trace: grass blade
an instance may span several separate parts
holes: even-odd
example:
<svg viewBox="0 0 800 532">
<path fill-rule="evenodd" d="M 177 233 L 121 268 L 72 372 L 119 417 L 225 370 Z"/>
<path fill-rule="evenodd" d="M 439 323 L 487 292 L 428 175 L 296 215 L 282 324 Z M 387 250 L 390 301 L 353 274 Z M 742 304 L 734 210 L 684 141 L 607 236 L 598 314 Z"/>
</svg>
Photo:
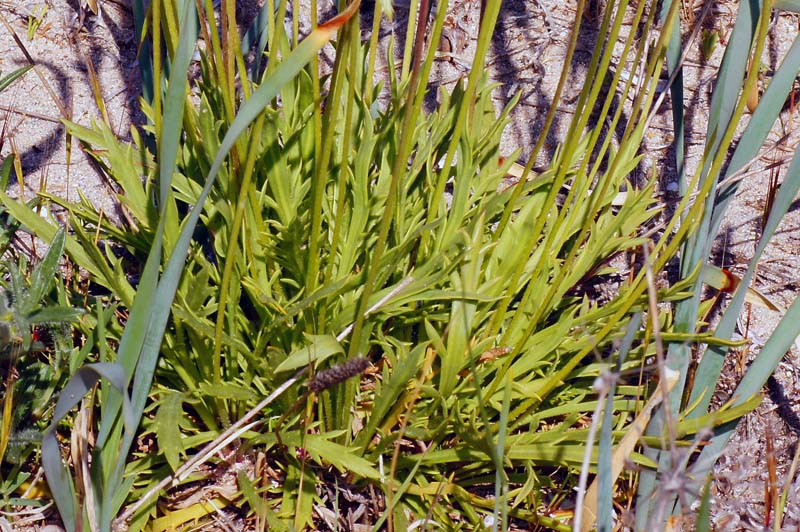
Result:
<svg viewBox="0 0 800 532">
<path fill-rule="evenodd" d="M 129 379 L 138 363 L 142 352 L 142 346 L 146 340 L 148 329 L 146 324 L 156 291 L 157 276 L 161 258 L 171 177 L 175 169 L 183 121 L 183 116 L 188 80 L 186 74 L 192 57 L 197 35 L 197 23 L 194 2 L 186 2 L 179 45 L 174 59 L 165 103 L 163 129 L 160 137 L 159 152 L 159 201 L 160 217 L 155 239 L 145 266 L 131 311 L 130 317 L 120 342 L 117 360 L 125 369 Z M 103 448 L 102 444 L 112 429 L 122 400 L 111 395 L 102 417 L 98 438 L 98 447 Z M 133 404 L 142 406 L 134 407 L 137 412 L 141 410 L 149 390 L 149 384 L 145 390 L 134 388 Z"/>
<path fill-rule="evenodd" d="M 793 158 L 786 176 L 777 193 L 759 242 L 749 266 L 732 300 L 725 311 L 716 330 L 716 336 L 727 339 L 732 337 L 737 321 L 746 298 L 748 288 L 755 274 L 759 259 L 791 205 L 795 196 L 800 189 L 800 150 Z M 698 404 L 690 416 L 702 415 L 706 412 L 723 364 L 728 348 L 724 346 L 711 346 L 702 358 L 695 374 L 695 383 L 688 404 Z"/>
<path fill-rule="evenodd" d="M 613 505 L 613 488 L 614 484 L 612 456 L 612 426 L 614 415 L 613 402 L 616 391 L 616 379 L 611 382 L 602 424 L 599 444 L 598 463 L 598 471 L 596 479 L 590 487 L 586 497 L 586 504 L 596 503 L 597 524 L 597 532 L 608 532 L 612 531 Z M 636 337 L 637 332 L 641 325 L 641 313 L 636 313 L 630 322 L 620 347 L 615 372 L 619 374 Z M 596 493 L 596 502 L 590 494 L 594 489 Z M 592 525 L 591 521 L 586 518 L 586 525 Z M 590 512 L 585 512 L 588 516 Z"/>
<path fill-rule="evenodd" d="M 9 86 L 15 81 L 29 71 L 35 65 L 27 65 L 15 70 L 9 74 L 2 78 L 0 78 L 0 93 L 4 90 Z"/>
<path fill-rule="evenodd" d="M 56 432 L 59 423 L 81 400 L 95 385 L 102 378 L 107 379 L 123 398 L 123 418 L 126 432 L 133 434 L 135 430 L 135 421 L 127 393 L 127 379 L 125 371 L 120 365 L 113 363 L 96 363 L 86 365 L 79 369 L 69 381 L 60 395 L 55 407 L 52 423 L 42 436 L 42 466 L 53 497 L 67 531 L 72 532 L 79 528 L 83 518 L 80 514 L 74 486 L 67 469 L 61 458 L 60 448 Z M 95 504 L 95 501 L 85 501 L 85 504 Z"/>
<path fill-rule="evenodd" d="M 800 298 L 796 298 L 793 303 L 745 374 L 734 393 L 733 405 L 738 405 L 746 401 L 755 394 L 760 393 L 761 388 L 790 348 L 800 333 Z M 711 440 L 703 449 L 696 465 L 695 470 L 701 479 L 709 473 L 720 453 L 736 428 L 738 421 L 724 425 L 719 429 Z"/>
<path fill-rule="evenodd" d="M 763 95 L 747 126 L 740 140 L 728 166 L 725 177 L 729 177 L 740 170 L 746 164 L 756 156 L 758 149 L 762 146 L 774 123 L 782 109 L 800 68 L 800 37 L 797 37 L 793 44 Z M 722 222 L 722 218 L 730 202 L 735 195 L 741 181 L 735 180 L 730 184 L 723 186 L 716 200 L 710 229 L 712 234 L 716 235 Z"/>
</svg>

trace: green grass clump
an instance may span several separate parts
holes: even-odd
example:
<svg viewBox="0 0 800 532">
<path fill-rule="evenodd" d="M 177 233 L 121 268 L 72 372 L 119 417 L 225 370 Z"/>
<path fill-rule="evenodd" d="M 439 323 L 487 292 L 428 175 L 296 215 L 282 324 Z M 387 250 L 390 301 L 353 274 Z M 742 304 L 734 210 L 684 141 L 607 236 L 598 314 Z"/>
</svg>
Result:
<svg viewBox="0 0 800 532">
<path fill-rule="evenodd" d="M 555 103 L 521 180 L 513 184 L 506 177 L 517 154 L 500 154 L 500 137 L 516 98 L 497 114 L 483 66 L 501 2 L 486 2 L 473 70 L 450 91 L 439 91 L 435 110 L 421 112 L 436 47 L 443 28 L 446 5 L 416 31 L 412 15 L 402 66 L 389 55 L 389 79 L 376 83 L 377 30 L 368 43 L 361 43 L 357 2 L 301 40 L 285 32 L 286 1 L 266 5 L 242 42 L 235 26 L 234 1 L 223 1 L 217 26 L 212 3 L 153 1 L 145 13 L 143 2 L 134 2 L 134 15 L 145 39 L 143 64 L 145 128 L 122 143 L 106 123 L 66 125 L 120 190 L 121 224 L 114 223 L 85 199 L 75 203 L 45 195 L 69 211 L 69 235 L 29 207 L 0 194 L 9 213 L 44 240 L 63 239 L 67 256 L 111 295 L 89 297 L 78 286 L 69 289 L 94 317 L 77 325 L 90 340 L 90 358 L 62 392 L 42 444 L 42 463 L 66 528 L 110 530 L 116 518 L 161 531 L 209 514 L 214 508 L 199 502 L 179 511 L 157 503 L 172 496 L 176 487 L 198 489 L 225 475 L 234 479 L 213 503 L 237 508 L 258 527 L 284 530 L 323 527 L 348 509 L 337 486 L 375 501 L 371 524 L 400 530 L 423 518 L 452 530 L 508 527 L 511 518 L 563 530 L 569 526 L 548 514 L 568 496 L 581 469 L 598 472 L 608 487 L 601 495 L 599 518 L 608 522 L 616 474 L 611 476 L 610 446 L 632 431 L 631 420 L 652 391 L 634 379 L 597 392 L 591 385 L 609 370 L 635 373 L 655 351 L 654 332 L 666 343 L 714 339 L 690 329 L 673 330 L 671 316 L 641 321 L 649 302 L 684 299 L 695 284 L 698 268 L 685 268 L 685 280 L 648 297 L 648 270 L 661 271 L 702 218 L 702 206 L 684 211 L 681 226 L 652 245 L 645 232 L 661 211 L 653 197 L 655 175 L 639 188 L 629 181 L 656 97 L 656 86 L 678 9 L 666 11 L 655 44 L 620 34 L 627 2 L 606 9 L 574 117 L 562 146 L 539 175 L 529 173 L 555 115 Z M 71 409 L 88 393 L 82 408 L 94 412 L 94 446 L 69 473 L 60 456 L 58 434 Z M 587 280 L 620 272 L 611 262 L 646 247 L 646 260 L 602 307 L 581 291 Z M 608 68 L 616 40 L 639 68 L 639 88 Z M 646 34 L 656 26 L 656 6 L 641 1 L 633 9 L 633 23 Z M 198 36 L 205 41 L 198 80 L 190 86 L 187 74 Z M 316 54 L 331 41 L 336 52 L 333 70 L 322 77 Z M 595 434 L 588 421 L 606 407 L 598 454 L 585 444 Z M 703 427 L 681 419 L 675 433 L 689 438 Z M 624 457 L 655 470 L 657 460 L 629 452 Z M 566 62 L 570 63 L 581 25 L 576 23 Z M 242 49 L 265 50 L 248 64 Z M 569 74 L 565 69 L 553 101 L 558 101 Z M 623 110 L 612 103 L 631 100 L 623 129 Z M 391 6 L 375 3 L 375 21 Z M 614 144 L 607 131 L 625 130 Z"/>
<path fill-rule="evenodd" d="M 163 31 L 165 48 L 171 52 L 171 79 L 145 108 L 156 152 L 134 131 L 134 142 L 117 141 L 107 124 L 67 125 L 70 133 L 88 146 L 119 189 L 127 227 L 116 227 L 87 201 L 73 204 L 49 197 L 70 211 L 66 253 L 130 312 L 125 323 L 113 317 L 104 327 L 107 341 L 119 344 L 117 355 L 85 367 L 81 386 L 90 386 L 101 377 L 109 379 L 93 399 L 100 412 L 91 491 L 78 484 L 55 495 L 66 524 L 93 518 L 105 529 L 125 502 L 133 501 L 298 371 L 310 367 L 310 384 L 292 386 L 260 413 L 263 421 L 235 444 L 249 457 L 262 452 L 282 480 L 275 486 L 240 476 L 239 505 L 245 502 L 263 523 L 292 523 L 299 528 L 311 525 L 320 485 L 340 482 L 372 484 L 387 506 L 379 520 L 404 529 L 406 521 L 428 517 L 448 527 L 481 523 L 483 513 L 558 524 L 541 512 L 541 493 L 552 492 L 556 497 L 567 484 L 553 487 L 545 470 L 559 476 L 580 469 L 587 429 L 581 425 L 594 400 L 588 384 L 601 372 L 600 356 L 623 334 L 629 315 L 642 307 L 641 288 L 625 286 L 621 296 L 599 307 L 577 290 L 583 280 L 612 271 L 607 260 L 646 243 L 638 230 L 657 214 L 652 183 L 636 190 L 625 178 L 637 164 L 642 127 L 627 130 L 625 149 L 613 151 L 601 127 L 587 127 L 589 113 L 581 113 L 550 170 L 510 187 L 504 180 L 514 157 L 501 158 L 499 140 L 513 101 L 498 118 L 479 58 L 472 73 L 451 92 L 439 92 L 439 104 L 431 114 L 420 111 L 436 47 L 417 55 L 399 79 L 391 75 L 386 89 L 368 74 L 374 70 L 375 42 L 365 47 L 360 43 L 356 17 L 339 29 L 336 61 L 323 96 L 315 54 L 329 36 L 330 24 L 313 33 L 292 50 L 292 38 L 282 33 L 285 4 L 278 4 L 267 49 L 267 68 L 260 78 L 249 77 L 234 39 L 222 49 L 212 29 L 207 37 L 201 77 L 190 95 L 184 72 L 197 30 L 189 2 L 181 24 L 181 38 L 176 43 Z M 178 15 L 170 3 L 154 2 L 150 13 L 155 79 L 160 79 L 161 31 Z M 583 90 L 580 106 L 599 110 L 597 124 L 621 119 L 619 110 L 606 118 L 611 101 L 597 101 L 604 76 L 600 75 Z M 51 486 L 70 484 L 57 455 L 54 431 L 44 439 L 45 469 Z M 12 213 L 47 240 L 55 226 L 6 199 Z M 643 388 L 627 386 L 613 399 L 621 423 L 634 409 Z M 158 452 L 133 457 L 123 471 L 140 419 L 142 435 L 153 434 Z M 500 2 L 488 4 L 480 37 L 478 58 L 484 56 Z M 134 516 L 135 523 L 162 516 L 154 497 Z M 638 345 L 623 368 L 636 367 L 651 348 Z M 69 410 L 79 392 L 56 405 L 56 422 Z M 430 31 L 435 42 L 443 26 L 444 8 L 440 9 Z M 593 72 L 607 72 L 608 52 L 594 58 Z M 651 106 L 652 95 L 637 100 L 637 113 Z M 80 517 L 79 499 L 98 510 Z M 145 263 L 136 285 L 130 271 Z M 382 106 L 377 99 L 385 90 L 392 99 Z M 369 360 L 369 376 L 354 378 Z M 619 33 L 619 18 L 604 23 Z"/>
</svg>

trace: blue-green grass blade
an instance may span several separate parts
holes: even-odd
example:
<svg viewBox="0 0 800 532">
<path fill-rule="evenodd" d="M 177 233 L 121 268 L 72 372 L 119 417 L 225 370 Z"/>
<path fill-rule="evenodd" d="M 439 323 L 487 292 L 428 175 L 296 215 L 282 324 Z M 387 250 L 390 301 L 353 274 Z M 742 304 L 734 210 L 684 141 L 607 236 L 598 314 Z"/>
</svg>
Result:
<svg viewBox="0 0 800 532">
<path fill-rule="evenodd" d="M 666 50 L 667 72 L 670 77 L 678 68 L 678 72 L 670 88 L 670 97 L 673 103 L 672 108 L 673 122 L 674 126 L 676 173 L 681 192 L 686 193 L 686 185 L 684 181 L 685 149 L 685 127 L 683 109 L 683 77 L 682 68 L 678 67 L 682 51 L 681 46 L 681 30 L 679 24 L 675 24 Z M 668 14 L 673 0 L 668 0 L 663 3 L 661 14 L 663 20 Z"/>
<path fill-rule="evenodd" d="M 755 0 L 743 0 L 739 5 L 736 21 L 720 67 L 712 97 L 707 133 L 706 153 L 710 154 L 701 171 L 701 181 L 698 186 L 702 188 L 707 179 L 717 180 L 719 175 L 708 175 L 714 155 L 722 148 L 721 143 L 734 111 L 743 85 L 753 40 L 761 12 L 760 3 Z M 706 208 L 698 230 L 691 235 L 684 250 L 681 268 L 684 276 L 708 257 L 713 240 L 713 236 L 709 230 L 714 201 L 713 194 L 697 200 L 706 202 Z M 699 298 L 699 291 L 694 297 L 678 306 L 676 321 L 680 326 L 694 326 Z M 676 349 L 682 353 L 686 349 Z M 710 190 L 715 190 L 716 184 Z"/>
<path fill-rule="evenodd" d="M 49 488 L 66 532 L 74 532 L 77 527 L 77 519 L 82 519 L 79 513 L 74 484 L 67 469 L 61 460 L 60 447 L 54 430 L 48 430 L 42 435 L 41 450 L 41 462 Z"/>
<path fill-rule="evenodd" d="M 760 4 L 752 0 L 743 0 L 739 5 L 736 22 L 721 64 L 712 98 L 707 133 L 706 158 L 701 173 L 701 182 L 697 185 L 702 188 L 709 178 L 715 182 L 711 189 L 715 189 L 718 175 L 708 175 L 715 154 L 722 148 L 721 143 L 737 103 L 745 75 L 753 39 L 760 15 Z M 706 202 L 706 208 L 698 229 L 690 235 L 682 251 L 681 272 L 684 277 L 707 258 L 713 241 L 713 236 L 710 232 L 711 215 L 714 203 L 714 194 L 697 200 Z M 693 297 L 678 304 L 676 314 L 676 323 L 681 331 L 687 332 L 694 330 L 700 294 L 698 284 Z M 689 356 L 689 346 L 673 345 L 669 350 L 668 365 L 674 369 L 682 370 Z M 683 385 L 675 387 L 673 397 L 681 393 Z"/>
<path fill-rule="evenodd" d="M 137 56 L 142 83 L 142 90 L 143 96 L 148 104 L 152 103 L 154 95 L 154 78 L 152 52 L 152 45 L 149 38 L 145 38 L 140 44 L 138 56 Z M 144 30 L 147 10 L 145 0 L 134 0 L 132 4 L 132 9 L 134 25 L 134 35 L 141 36 Z"/>
<path fill-rule="evenodd" d="M 123 404 L 123 420 L 127 432 L 133 433 L 135 429 L 135 422 L 126 391 L 127 387 L 127 380 L 123 367 L 112 363 L 97 363 L 86 365 L 79 369 L 69 381 L 60 395 L 55 407 L 51 424 L 42 436 L 42 465 L 46 478 L 67 532 L 74 532 L 84 518 L 79 513 L 74 485 L 68 471 L 61 458 L 60 447 L 57 437 L 56 430 L 59 424 L 74 406 L 76 406 L 101 378 L 106 379 L 125 400 Z M 87 504 L 94 504 L 91 500 Z"/>
<path fill-rule="evenodd" d="M 738 405 L 746 401 L 756 394 L 760 392 L 762 386 L 774 371 L 780 361 L 791 347 L 800 333 L 800 297 L 797 297 L 790 307 L 745 374 L 734 393 L 733 405 Z M 694 467 L 695 474 L 698 480 L 704 480 L 736 428 L 738 421 L 734 421 L 718 428 L 708 444 L 704 446 L 699 458 Z"/>
<path fill-rule="evenodd" d="M 149 312 L 155 295 L 161 259 L 166 218 L 165 214 L 172 175 L 175 169 L 181 134 L 188 79 L 186 74 L 192 57 L 197 37 L 198 27 L 194 2 L 187 2 L 182 17 L 182 30 L 172 69 L 164 107 L 163 129 L 159 149 L 159 162 L 160 190 L 159 201 L 160 217 L 155 239 L 151 248 L 119 347 L 117 360 L 125 369 L 129 380 L 139 360 L 143 345 L 147 337 Z M 98 437 L 98 448 L 103 449 L 103 444 L 113 428 L 122 399 L 111 393 L 103 411 Z M 149 390 L 149 383 L 145 390 L 134 388 L 134 404 L 143 405 Z M 115 476 L 121 477 L 121 464 L 114 468 L 120 472 Z M 139 419 L 143 406 L 135 409 Z"/>
<path fill-rule="evenodd" d="M 262 55 L 266 49 L 270 37 L 268 27 L 270 18 L 275 17 L 276 8 L 272 0 L 268 0 L 263 5 L 242 39 L 241 45 L 242 53 L 246 56 L 253 47 L 255 51 L 250 74 L 251 79 L 257 79 L 261 66 Z"/>
<path fill-rule="evenodd" d="M 735 107 L 743 84 L 753 39 L 756 31 L 761 11 L 761 4 L 756 0 L 742 0 L 738 5 L 736 21 L 723 57 L 713 94 L 707 132 L 707 141 L 711 144 L 708 146 L 714 154 L 718 149 L 722 138 L 721 132 L 727 128 Z"/>
<path fill-rule="evenodd" d="M 134 409 L 137 422 L 141 419 L 143 404 L 142 395 L 146 399 L 149 392 L 149 381 L 145 390 L 142 378 L 138 375 L 139 367 L 146 352 L 147 343 L 150 336 L 149 312 L 154 302 L 158 287 L 157 281 L 163 237 L 164 217 L 162 217 L 159 226 L 157 236 L 143 272 L 131 312 L 120 342 L 117 359 L 125 369 L 128 381 L 134 373 L 133 396 L 139 398 L 139 404 L 134 402 Z M 116 394 L 110 394 L 102 414 L 97 447 L 103 452 L 104 460 L 100 466 L 104 471 L 106 488 L 101 509 L 101 523 L 109 523 L 119 507 L 114 505 L 115 494 L 122 481 L 125 460 L 120 460 L 120 456 L 126 455 L 133 441 L 133 435 L 124 437 L 119 449 L 105 445 L 106 439 L 112 436 L 112 431 L 119 431 L 118 414 L 122 398 Z M 109 471 L 102 464 L 108 464 Z"/>
<path fill-rule="evenodd" d="M 796 13 L 800 13 L 800 1 L 796 0 L 778 0 L 773 4 L 775 9 Z"/>
<path fill-rule="evenodd" d="M 159 148 L 159 164 L 160 188 L 159 203 L 160 217 L 155 239 L 146 263 L 128 321 L 119 344 L 117 360 L 125 370 L 127 379 L 134 378 L 131 401 L 136 423 L 140 420 L 152 381 L 152 371 L 139 372 L 143 364 L 142 358 L 146 358 L 144 368 L 155 365 L 163 332 L 158 337 L 158 343 L 153 351 L 152 316 L 149 311 L 157 302 L 158 275 L 161 259 L 172 175 L 175 169 L 182 131 L 183 117 L 188 79 L 186 74 L 193 54 L 198 32 L 198 24 L 194 2 L 186 2 L 182 14 L 181 35 L 173 62 L 164 110 L 163 126 Z M 110 394 L 102 414 L 97 446 L 102 455 L 95 466 L 104 479 L 100 509 L 100 529 L 108 529 L 119 508 L 119 499 L 115 497 L 121 485 L 126 461 L 120 456 L 126 456 L 136 433 L 126 431 L 118 449 L 106 448 L 103 444 L 113 431 L 119 431 L 118 413 L 123 399 L 119 394 Z"/>
<path fill-rule="evenodd" d="M 777 193 L 759 242 L 747 269 L 732 300 L 725 311 L 715 332 L 716 336 L 727 339 L 732 337 L 739 316 L 745 300 L 746 291 L 754 276 L 760 257 L 792 203 L 796 194 L 800 189 L 800 149 L 795 154 L 785 178 Z M 709 347 L 700 362 L 696 371 L 694 384 L 688 404 L 697 403 L 697 407 L 688 416 L 693 417 L 705 414 L 721 371 L 728 348 L 721 345 Z"/>
<path fill-rule="evenodd" d="M 699 188 L 715 191 L 719 175 L 710 173 L 713 161 L 721 149 L 728 149 L 722 143 L 739 100 L 751 51 L 758 26 L 767 22 L 761 19 L 761 4 L 756 0 L 745 0 L 740 2 L 736 21 L 720 68 L 712 97 L 708 127 L 705 163 L 701 170 Z M 711 219 L 714 203 L 714 194 L 709 194 L 708 198 L 698 198 L 706 207 L 698 226 L 690 235 L 682 247 L 681 274 L 684 279 L 708 258 L 714 236 L 710 233 Z M 669 346 L 666 363 L 669 368 L 680 372 L 680 380 L 670 394 L 668 406 L 677 414 L 684 392 L 686 374 L 691 354 L 691 346 L 686 343 L 675 343 Z M 697 283 L 691 297 L 677 304 L 675 314 L 675 328 L 677 332 L 690 333 L 695 331 L 701 293 L 701 284 Z M 643 529 L 646 525 L 656 484 L 655 472 L 643 471 L 640 476 L 637 502 L 636 529 Z M 663 434 L 664 414 L 660 409 L 651 421 L 646 434 L 653 436 Z M 669 468 L 669 457 L 665 454 L 660 454 L 660 469 Z M 655 457 L 659 452 L 646 450 L 648 457 Z"/>
<path fill-rule="evenodd" d="M 748 124 L 740 140 L 728 166 L 725 177 L 732 175 L 757 156 L 758 151 L 762 146 L 774 123 L 782 109 L 800 68 L 800 37 L 796 37 L 793 44 L 763 95 Z M 726 209 L 738 190 L 741 181 L 736 180 L 722 188 L 716 199 L 711 225 L 711 235 L 716 235 L 722 222 Z"/>
<path fill-rule="evenodd" d="M 614 407 L 614 397 L 616 390 L 616 380 L 614 378 L 608 391 L 600 434 L 598 458 L 597 527 L 598 532 L 610 532 L 613 528 L 613 491 L 614 483 L 612 469 L 613 433 Z M 631 319 L 620 346 L 615 372 L 619 374 L 641 326 L 641 313 L 636 313 Z"/>
</svg>

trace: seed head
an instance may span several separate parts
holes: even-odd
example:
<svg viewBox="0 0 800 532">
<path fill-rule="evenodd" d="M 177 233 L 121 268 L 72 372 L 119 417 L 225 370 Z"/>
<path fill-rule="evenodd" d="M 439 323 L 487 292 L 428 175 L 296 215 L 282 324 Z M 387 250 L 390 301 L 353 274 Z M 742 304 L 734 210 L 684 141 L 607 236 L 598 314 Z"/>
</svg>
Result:
<svg viewBox="0 0 800 532">
<path fill-rule="evenodd" d="M 319 372 L 307 383 L 310 390 L 316 393 L 320 392 L 344 381 L 350 378 L 362 374 L 369 366 L 370 362 L 365 357 L 356 357 L 341 364 L 332 366 L 331 368 Z"/>
</svg>

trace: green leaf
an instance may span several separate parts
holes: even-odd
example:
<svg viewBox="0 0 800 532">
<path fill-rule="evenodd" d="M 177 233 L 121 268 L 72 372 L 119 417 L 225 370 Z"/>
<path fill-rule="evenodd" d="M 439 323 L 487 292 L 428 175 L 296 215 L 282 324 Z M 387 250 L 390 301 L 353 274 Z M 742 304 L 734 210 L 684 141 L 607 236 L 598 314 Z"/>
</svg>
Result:
<svg viewBox="0 0 800 532">
<path fill-rule="evenodd" d="M 698 510 L 697 518 L 695 528 L 696 532 L 712 532 L 711 523 L 711 485 L 712 479 L 708 478 L 702 492 L 703 493 L 700 506 Z"/>
<path fill-rule="evenodd" d="M 698 417 L 689 417 L 682 419 L 677 423 L 676 430 L 677 436 L 682 438 L 688 435 L 694 435 L 703 430 L 709 428 L 727 424 L 733 421 L 738 421 L 746 415 L 756 409 L 761 403 L 763 398 L 760 394 L 756 394 L 744 402 L 740 402 L 735 405 L 726 404 L 718 410 Z"/>
<path fill-rule="evenodd" d="M 27 65 L 13 71 L 5 77 L 0 78 L 0 93 L 7 88 L 15 81 L 29 71 L 35 65 Z"/>
<path fill-rule="evenodd" d="M 114 290 L 117 295 L 124 301 L 131 301 L 133 297 L 133 291 L 127 281 L 123 284 L 115 283 L 113 272 L 107 265 L 102 256 L 95 253 L 97 249 L 94 245 L 84 247 L 72 237 L 65 236 L 65 248 L 70 257 L 78 264 L 87 270 L 96 279 L 98 283 Z M 0 200 L 11 215 L 45 242 L 52 242 L 60 228 L 39 215 L 31 207 L 11 198 L 0 189 Z M 77 234 L 78 226 L 74 226 Z"/>
<path fill-rule="evenodd" d="M 176 471 L 181 464 L 181 456 L 186 454 L 183 442 L 183 435 L 180 428 L 186 425 L 185 416 L 183 410 L 183 404 L 186 397 L 182 392 L 165 391 L 160 394 L 157 411 L 153 423 L 153 429 L 155 433 L 159 449 L 164 455 L 173 471 Z"/>
<path fill-rule="evenodd" d="M 12 170 L 14 165 L 15 155 L 11 154 L 3 159 L 2 165 L 0 167 L 0 191 L 5 191 L 7 190 Z"/>
<path fill-rule="evenodd" d="M 32 324 L 61 323 L 74 322 L 86 312 L 82 309 L 66 307 L 45 307 L 34 312 L 26 317 L 27 321 Z"/>
<path fill-rule="evenodd" d="M 174 316 L 182 321 L 192 329 L 202 336 L 209 338 L 214 338 L 214 328 L 207 320 L 199 318 L 190 311 L 179 306 L 175 306 L 173 309 Z M 241 352 L 245 352 L 250 349 L 245 343 L 238 339 L 232 338 L 228 335 L 223 334 L 221 338 L 223 345 Z"/>
<path fill-rule="evenodd" d="M 126 207 L 133 217 L 140 231 L 153 231 L 157 222 L 151 218 L 150 213 L 155 212 L 150 208 L 151 202 L 146 193 L 142 178 L 148 174 L 148 167 L 153 164 L 152 155 L 143 148 L 133 143 L 123 142 L 117 138 L 109 125 L 104 122 L 97 123 L 92 120 L 92 127 L 88 128 L 72 122 L 64 122 L 69 133 L 92 146 L 95 158 L 101 161 L 103 166 L 108 168 L 108 173 L 121 188 L 121 194 L 117 195 L 117 199 Z"/>
<path fill-rule="evenodd" d="M 708 62 L 719 43 L 720 32 L 716 30 L 712 30 L 704 29 L 701 34 L 701 50 L 703 58 Z"/>
<path fill-rule="evenodd" d="M 345 352 L 340 343 L 331 335 L 306 335 L 309 345 L 296 350 L 290 354 L 288 358 L 278 365 L 275 369 L 276 373 L 297 369 L 308 365 L 314 362 L 321 362 L 334 355 Z"/>
<path fill-rule="evenodd" d="M 268 508 L 266 501 L 256 490 L 255 486 L 248 476 L 246 471 L 240 470 L 237 475 L 238 484 L 244 496 L 252 511 L 261 519 L 265 519 L 265 515 Z"/>
<path fill-rule="evenodd" d="M 17 302 L 18 310 L 24 314 L 31 314 L 36 307 L 39 306 L 45 294 L 50 290 L 57 275 L 59 261 L 63 253 L 65 242 L 65 232 L 64 228 L 60 228 L 55 235 L 45 256 L 40 263 L 36 265 L 31 276 L 31 285 L 25 302 Z"/>
<path fill-rule="evenodd" d="M 239 401 L 247 401 L 253 399 L 255 394 L 252 389 L 230 382 L 215 384 L 205 382 L 200 384 L 198 389 L 200 394 L 220 399 L 227 399 Z"/>
<path fill-rule="evenodd" d="M 335 437 L 331 434 L 324 435 L 307 435 L 304 444 L 305 448 L 315 459 L 321 463 L 328 463 L 332 465 L 342 472 L 351 472 L 363 478 L 375 480 L 379 480 L 381 477 L 378 471 L 373 467 L 371 462 L 354 454 L 356 450 L 333 442 L 328 439 L 330 437 Z"/>
</svg>

